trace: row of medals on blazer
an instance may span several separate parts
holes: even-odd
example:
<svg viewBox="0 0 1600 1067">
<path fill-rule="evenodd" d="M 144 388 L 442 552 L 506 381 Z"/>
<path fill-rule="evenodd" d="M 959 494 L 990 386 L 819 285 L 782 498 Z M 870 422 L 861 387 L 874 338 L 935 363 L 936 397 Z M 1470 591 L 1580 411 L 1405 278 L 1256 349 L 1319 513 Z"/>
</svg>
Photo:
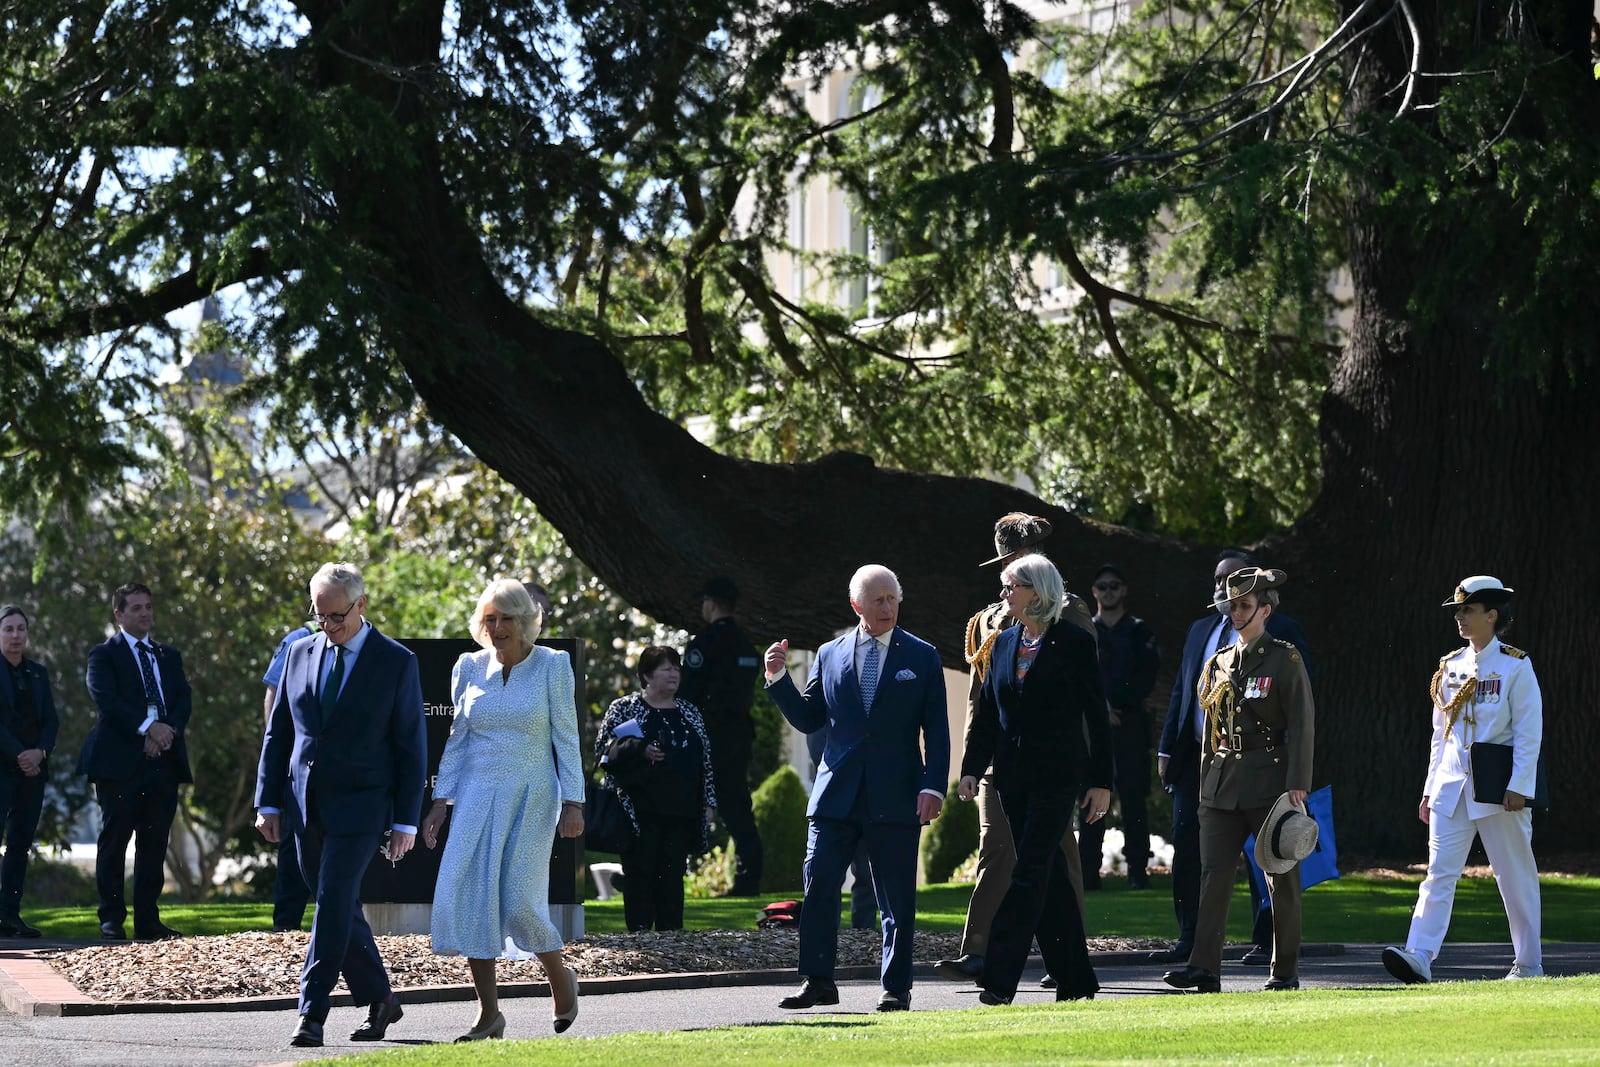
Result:
<svg viewBox="0 0 1600 1067">
<path fill-rule="evenodd" d="M 1201 708 L 1206 714 L 1206 727 L 1214 753 L 1231 751 L 1235 759 L 1242 759 L 1244 754 L 1243 731 L 1237 720 L 1238 702 L 1236 686 L 1229 672 L 1208 670 L 1199 699 Z M 1258 719 L 1257 726 L 1270 738 L 1270 732 Z M 1265 746 L 1266 752 L 1275 753 L 1276 746 L 1270 743 Z M 1273 762 L 1280 762 L 1280 757 L 1274 753 Z"/>
</svg>

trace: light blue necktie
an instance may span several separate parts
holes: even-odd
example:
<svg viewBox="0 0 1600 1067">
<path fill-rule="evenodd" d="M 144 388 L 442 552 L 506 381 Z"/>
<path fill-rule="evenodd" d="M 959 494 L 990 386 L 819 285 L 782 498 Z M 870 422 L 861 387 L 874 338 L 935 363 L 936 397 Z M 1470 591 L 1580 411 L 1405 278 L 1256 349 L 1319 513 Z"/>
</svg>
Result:
<svg viewBox="0 0 1600 1067">
<path fill-rule="evenodd" d="M 863 708 L 870 709 L 874 698 L 879 679 L 880 666 L 879 661 L 879 643 L 876 638 L 872 637 L 865 655 L 860 680 Z"/>
</svg>

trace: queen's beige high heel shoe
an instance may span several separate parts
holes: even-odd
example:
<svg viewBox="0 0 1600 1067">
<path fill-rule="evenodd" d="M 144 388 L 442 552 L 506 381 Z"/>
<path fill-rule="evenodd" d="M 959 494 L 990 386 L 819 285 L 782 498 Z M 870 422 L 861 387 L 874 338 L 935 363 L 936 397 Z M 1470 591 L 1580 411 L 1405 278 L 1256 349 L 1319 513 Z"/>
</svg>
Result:
<svg viewBox="0 0 1600 1067">
<path fill-rule="evenodd" d="M 577 974 L 572 968 L 563 966 L 562 969 L 565 973 L 571 990 L 572 1000 L 570 1008 L 566 1011 L 553 1011 L 556 1002 L 554 984 L 552 982 L 552 1002 L 553 1012 L 552 1025 L 555 1032 L 559 1034 L 565 1032 L 577 1017 L 579 1009 L 579 986 Z"/>
<path fill-rule="evenodd" d="M 503 1038 L 506 1025 L 506 1020 L 503 1013 L 497 1013 L 495 1017 L 479 1029 L 472 1030 L 456 1038 L 455 1043 L 479 1041 L 479 1040 Z"/>
</svg>

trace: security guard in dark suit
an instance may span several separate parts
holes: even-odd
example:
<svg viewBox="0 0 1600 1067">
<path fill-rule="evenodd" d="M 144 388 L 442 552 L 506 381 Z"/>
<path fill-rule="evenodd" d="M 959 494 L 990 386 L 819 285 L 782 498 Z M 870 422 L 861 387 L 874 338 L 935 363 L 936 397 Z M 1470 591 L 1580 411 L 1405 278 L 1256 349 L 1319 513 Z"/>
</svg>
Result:
<svg viewBox="0 0 1600 1067">
<path fill-rule="evenodd" d="M 751 713 L 761 662 L 756 650 L 733 616 L 738 600 L 738 588 L 729 577 L 709 578 L 702 590 L 702 616 L 709 625 L 691 640 L 686 650 L 679 695 L 701 711 L 710 741 L 714 791 L 718 801 L 717 811 L 727 827 L 734 845 L 736 870 L 728 896 L 752 896 L 759 893 L 763 867 L 763 848 L 753 814 L 748 776 L 753 751 L 754 729 Z"/>
<path fill-rule="evenodd" d="M 41 936 L 41 932 L 20 918 L 20 905 L 29 857 L 42 810 L 48 775 L 48 754 L 56 743 L 59 724 L 48 673 L 43 665 L 22 656 L 28 642 L 29 618 L 20 606 L 9 604 L 0 607 L 0 832 L 4 833 L 6 855 L 0 866 L 0 938 Z"/>
<path fill-rule="evenodd" d="M 1261 827 L 1274 803 L 1283 792 L 1301 809 L 1311 784 L 1314 732 L 1314 704 L 1302 657 L 1292 644 L 1268 636 L 1265 626 L 1287 577 L 1283 571 L 1248 567 L 1229 576 L 1227 585 L 1229 616 L 1239 639 L 1210 658 L 1201 676 L 1198 696 L 1206 716 L 1200 790 L 1200 842 L 1202 873 L 1198 925 L 1188 965 L 1163 976 L 1169 986 L 1219 992 L 1222 951 L 1237 859 L 1245 840 Z M 1267 874 L 1274 917 L 1273 955 L 1266 990 L 1297 989 L 1301 923 L 1301 877 L 1297 864 L 1281 874 Z"/>
</svg>

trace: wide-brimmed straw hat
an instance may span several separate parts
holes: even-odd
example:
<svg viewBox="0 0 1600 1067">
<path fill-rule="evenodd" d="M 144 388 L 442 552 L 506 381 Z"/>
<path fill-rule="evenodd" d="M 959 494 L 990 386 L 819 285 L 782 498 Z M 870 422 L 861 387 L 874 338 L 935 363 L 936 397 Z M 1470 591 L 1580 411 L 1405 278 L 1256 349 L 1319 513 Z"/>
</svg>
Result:
<svg viewBox="0 0 1600 1067">
<path fill-rule="evenodd" d="M 995 523 L 994 543 L 996 554 L 993 558 L 983 561 L 980 566 L 1003 562 L 1046 539 L 1052 531 L 1052 525 L 1048 519 L 1026 513 L 1017 512 L 1007 514 Z"/>
<path fill-rule="evenodd" d="M 1252 593 L 1260 593 L 1269 590 L 1282 588 L 1287 583 L 1287 574 L 1283 570 L 1257 567 L 1245 567 L 1227 576 L 1225 583 L 1225 602 L 1230 602 Z M 1214 601 L 1209 607 L 1216 607 Z"/>
<path fill-rule="evenodd" d="M 1283 874 L 1311 854 L 1317 846 L 1319 831 L 1317 823 L 1303 810 L 1291 802 L 1289 793 L 1285 792 L 1278 798 L 1256 835 L 1255 858 L 1259 867 L 1268 874 Z"/>
</svg>

